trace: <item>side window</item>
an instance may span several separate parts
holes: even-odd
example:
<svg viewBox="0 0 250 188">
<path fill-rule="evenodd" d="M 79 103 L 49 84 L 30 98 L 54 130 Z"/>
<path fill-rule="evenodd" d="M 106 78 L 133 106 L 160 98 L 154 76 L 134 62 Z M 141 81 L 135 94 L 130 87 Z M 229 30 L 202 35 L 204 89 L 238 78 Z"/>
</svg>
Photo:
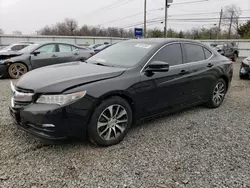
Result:
<svg viewBox="0 0 250 188">
<path fill-rule="evenodd" d="M 186 53 L 186 57 L 187 63 L 200 61 L 205 60 L 205 55 L 203 49 L 203 47 L 198 45 L 192 44 L 186 44 L 184 43 L 183 45 Z"/>
<path fill-rule="evenodd" d="M 59 44 L 59 52 L 71 52 L 72 50 L 71 45 L 61 44 Z"/>
<path fill-rule="evenodd" d="M 14 46 L 10 49 L 13 51 L 18 51 L 22 49 L 23 49 L 23 45 L 18 45 Z"/>
<path fill-rule="evenodd" d="M 168 45 L 163 48 L 155 55 L 151 61 L 161 61 L 169 63 L 170 66 L 181 64 L 183 63 L 182 54 L 181 45 L 179 44 L 171 44 L 169 45 Z"/>
<path fill-rule="evenodd" d="M 54 44 L 47 44 L 49 45 L 45 45 L 36 50 L 37 51 L 39 51 L 41 53 L 51 53 L 56 52 L 56 45 Z"/>
<path fill-rule="evenodd" d="M 73 46 L 71 46 L 72 51 L 74 51 L 78 49 L 77 47 Z"/>
<path fill-rule="evenodd" d="M 204 48 L 203 47 L 204 51 L 206 60 L 207 59 L 209 59 L 212 55 L 212 51 L 211 53 L 208 49 Z"/>
</svg>

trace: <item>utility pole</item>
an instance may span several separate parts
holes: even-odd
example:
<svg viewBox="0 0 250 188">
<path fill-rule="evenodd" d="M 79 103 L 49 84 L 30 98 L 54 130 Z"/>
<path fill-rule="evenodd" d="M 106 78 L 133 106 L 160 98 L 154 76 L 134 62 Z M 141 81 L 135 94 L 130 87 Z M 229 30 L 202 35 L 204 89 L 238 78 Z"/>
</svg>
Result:
<svg viewBox="0 0 250 188">
<path fill-rule="evenodd" d="M 230 20 L 229 33 L 229 40 L 231 37 L 231 31 L 233 19 L 234 13 L 234 11 L 232 11 L 232 14 Z"/>
<path fill-rule="evenodd" d="M 164 0 L 166 1 L 165 8 L 165 22 L 164 33 L 164 37 L 167 38 L 167 24 L 168 10 L 168 0 Z"/>
<path fill-rule="evenodd" d="M 146 29 L 147 14 L 147 0 L 144 0 L 144 33 L 143 31 L 144 35 L 144 38 L 146 38 L 146 34 L 147 30 L 146 32 L 147 27 Z"/>
<path fill-rule="evenodd" d="M 220 33 L 221 24 L 223 12 L 223 9 L 221 9 L 220 16 L 219 25 L 217 31 L 217 41 L 219 39 Z"/>
</svg>

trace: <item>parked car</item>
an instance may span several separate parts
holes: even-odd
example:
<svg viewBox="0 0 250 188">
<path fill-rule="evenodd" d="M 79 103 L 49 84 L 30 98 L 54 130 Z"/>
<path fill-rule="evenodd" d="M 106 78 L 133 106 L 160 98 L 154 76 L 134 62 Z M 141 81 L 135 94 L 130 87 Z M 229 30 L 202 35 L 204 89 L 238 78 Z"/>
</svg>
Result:
<svg viewBox="0 0 250 188">
<path fill-rule="evenodd" d="M 235 43 L 231 42 L 233 43 L 216 44 L 211 44 L 211 46 L 212 46 L 222 55 L 228 57 L 228 58 L 234 60 L 232 61 L 236 61 L 239 55 L 239 53 L 238 48 L 237 48 Z"/>
<path fill-rule="evenodd" d="M 183 39 L 137 39 L 122 42 L 108 48 L 89 58 L 86 63 L 74 62 L 46 67 L 32 71 L 21 77 L 16 85 L 11 84 L 13 94 L 10 112 L 16 123 L 20 128 L 39 137 L 47 139 L 64 139 L 70 136 L 88 137 L 94 143 L 101 146 L 108 146 L 119 143 L 125 136 L 132 124 L 144 119 L 165 113 L 169 113 L 200 104 L 205 104 L 209 107 L 216 108 L 221 105 L 231 83 L 233 71 L 232 61 L 221 55 L 208 46 L 196 41 Z"/>
<path fill-rule="evenodd" d="M 50 43 L 39 43 L 33 44 L 28 47 L 13 54 L 11 58 L 8 58 L 4 60 L 0 61 L 0 77 L 4 77 L 9 76 L 12 78 L 16 79 L 18 78 L 27 72 L 35 69 L 41 67 L 56 64 L 75 61 L 84 61 L 95 53 L 93 50 L 86 49 L 85 47 L 80 47 L 72 44 L 64 43 L 48 42 Z"/>
<path fill-rule="evenodd" d="M 246 79 L 250 77 L 250 57 L 248 57 L 244 59 L 241 64 L 240 71 L 239 75 L 241 79 Z"/>
<path fill-rule="evenodd" d="M 113 44 L 104 44 L 94 49 L 94 52 L 97 53 L 98 53 L 103 50 L 111 46 Z"/>
<path fill-rule="evenodd" d="M 94 49 L 95 49 L 100 46 L 104 44 L 93 44 L 88 47 Z"/>
<path fill-rule="evenodd" d="M 0 57 L 2 53 L 14 52 L 19 51 L 26 47 L 30 45 L 30 43 L 25 43 L 26 42 L 22 43 L 19 43 L 10 45 L 0 49 Z"/>
</svg>

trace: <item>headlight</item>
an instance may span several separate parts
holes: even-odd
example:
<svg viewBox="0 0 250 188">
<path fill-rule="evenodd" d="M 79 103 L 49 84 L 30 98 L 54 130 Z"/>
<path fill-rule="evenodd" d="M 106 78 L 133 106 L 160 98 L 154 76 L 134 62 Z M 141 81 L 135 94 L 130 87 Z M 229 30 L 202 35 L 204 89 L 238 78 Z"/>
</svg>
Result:
<svg viewBox="0 0 250 188">
<path fill-rule="evenodd" d="M 36 102 L 38 103 L 47 104 L 54 104 L 63 105 L 71 103 L 73 103 L 73 102 L 78 100 L 85 96 L 86 92 L 87 91 L 82 91 L 84 92 L 80 92 L 69 94 L 53 95 L 41 95 Z"/>
</svg>

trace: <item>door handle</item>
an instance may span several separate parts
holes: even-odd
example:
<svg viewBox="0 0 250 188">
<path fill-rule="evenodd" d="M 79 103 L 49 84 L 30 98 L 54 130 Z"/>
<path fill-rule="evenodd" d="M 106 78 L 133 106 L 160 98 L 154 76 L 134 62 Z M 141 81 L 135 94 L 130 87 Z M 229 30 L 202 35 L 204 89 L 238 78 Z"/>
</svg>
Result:
<svg viewBox="0 0 250 188">
<path fill-rule="evenodd" d="M 212 65 L 214 64 L 210 63 L 206 66 L 210 68 L 214 66 Z"/>
<path fill-rule="evenodd" d="M 58 57 L 56 55 L 52 55 L 53 58 Z"/>
<path fill-rule="evenodd" d="M 74 53 L 74 55 L 79 55 L 79 53 Z"/>
<path fill-rule="evenodd" d="M 180 75 L 184 75 L 189 73 L 189 71 L 187 70 L 180 70 L 182 71 L 178 74 Z"/>
</svg>

